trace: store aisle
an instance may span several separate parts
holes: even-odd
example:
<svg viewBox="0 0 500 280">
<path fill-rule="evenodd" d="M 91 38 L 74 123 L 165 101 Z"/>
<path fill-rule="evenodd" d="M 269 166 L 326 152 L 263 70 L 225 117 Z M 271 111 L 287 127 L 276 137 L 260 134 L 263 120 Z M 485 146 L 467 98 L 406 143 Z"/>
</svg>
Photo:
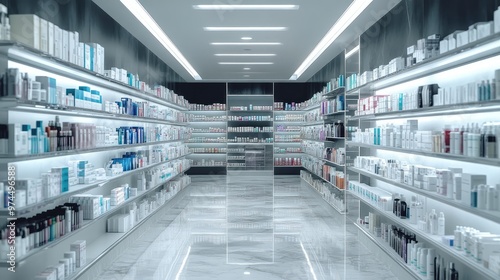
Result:
<svg viewBox="0 0 500 280">
<path fill-rule="evenodd" d="M 193 176 L 193 184 L 186 189 L 186 197 L 173 207 L 161 223 L 145 232 L 138 244 L 118 258 L 114 264 L 98 278 L 103 280 L 120 279 L 164 279 L 173 280 L 230 279 L 296 280 L 345 279 L 398 279 L 383 265 L 377 262 L 364 247 L 357 242 L 357 232 L 351 227 L 345 227 L 345 217 L 339 214 L 325 203 L 318 194 L 297 176 Z M 346 243 L 348 250 L 344 251 Z"/>
</svg>

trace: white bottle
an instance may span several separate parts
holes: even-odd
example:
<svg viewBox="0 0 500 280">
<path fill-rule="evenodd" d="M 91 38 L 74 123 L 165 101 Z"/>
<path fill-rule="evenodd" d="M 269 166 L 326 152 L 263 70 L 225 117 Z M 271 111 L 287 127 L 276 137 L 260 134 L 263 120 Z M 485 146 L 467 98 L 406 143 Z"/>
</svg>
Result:
<svg viewBox="0 0 500 280">
<path fill-rule="evenodd" d="M 438 235 L 440 236 L 444 236 L 445 234 L 445 220 L 444 213 L 442 212 L 439 213 L 438 224 Z"/>
<path fill-rule="evenodd" d="M 431 248 L 428 249 L 427 260 L 427 279 L 432 280 L 434 280 L 435 274 L 434 276 L 434 271 L 435 267 L 434 262 L 436 257 L 435 254 L 435 249 Z"/>
<path fill-rule="evenodd" d="M 483 184 L 482 184 L 478 186 L 477 191 L 477 208 L 480 209 L 486 209 L 487 207 L 487 198 L 488 186 Z"/>
<path fill-rule="evenodd" d="M 420 252 L 420 274 L 424 276 L 428 275 L 427 274 L 427 254 L 428 250 L 427 248 L 423 248 Z"/>
<path fill-rule="evenodd" d="M 410 223 L 413 224 L 417 224 L 417 205 L 416 196 L 412 196 L 411 200 L 410 209 Z"/>
<path fill-rule="evenodd" d="M 462 232 L 463 228 L 460 226 L 456 226 L 456 228 L 454 231 L 454 246 L 456 250 L 461 251 L 462 249 Z"/>
<path fill-rule="evenodd" d="M 432 209 L 430 214 L 429 215 L 430 233 L 434 235 L 437 235 L 438 233 L 438 217 L 436 212 L 435 209 Z"/>
</svg>

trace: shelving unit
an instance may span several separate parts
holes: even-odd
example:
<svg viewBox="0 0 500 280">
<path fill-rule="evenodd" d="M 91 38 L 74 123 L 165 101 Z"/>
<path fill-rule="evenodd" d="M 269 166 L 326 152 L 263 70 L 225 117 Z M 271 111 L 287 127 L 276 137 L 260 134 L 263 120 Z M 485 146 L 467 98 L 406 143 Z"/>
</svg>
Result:
<svg viewBox="0 0 500 280">
<path fill-rule="evenodd" d="M 143 139 L 122 145 L 111 143 L 86 149 L 78 149 L 48 152 L 36 154 L 0 155 L 0 167 L 5 171 L 9 165 L 16 168 L 16 180 L 32 178 L 36 179 L 52 167 L 68 166 L 68 160 L 82 160 L 87 161 L 97 167 L 106 167 L 110 159 L 120 158 L 129 152 L 150 153 L 151 158 L 144 162 L 144 167 L 137 168 L 88 184 L 77 184 L 69 187 L 69 191 L 62 191 L 57 195 L 47 195 L 23 207 L 16 207 L 13 217 L 7 209 L 0 209 L 1 227 L 5 226 L 7 218 L 15 218 L 30 217 L 69 201 L 71 196 L 83 193 L 87 194 L 109 196 L 111 189 L 127 184 L 133 188 L 137 187 L 135 175 L 161 167 L 165 169 L 164 176 L 144 191 L 138 191 L 136 195 L 111 208 L 93 220 L 85 220 L 79 228 L 40 247 L 33 249 L 16 259 L 16 273 L 6 275 L 7 279 L 32 279 L 47 267 L 54 265 L 70 248 L 70 244 L 77 240 L 86 240 L 89 257 L 87 265 L 66 279 L 74 278 L 80 273 L 87 270 L 107 254 L 111 248 L 118 245 L 131 233 L 138 230 L 153 215 L 169 202 L 165 203 L 136 224 L 132 230 L 123 234 L 106 233 L 106 218 L 119 213 L 127 213 L 132 203 L 151 200 L 170 181 L 181 177 L 190 167 L 185 158 L 188 154 L 184 143 L 191 133 L 185 118 L 188 103 L 170 94 L 171 99 L 163 98 L 102 76 L 17 43 L 0 43 L 0 53 L 4 59 L 0 61 L 0 71 L 5 74 L 8 68 L 18 68 L 21 72 L 29 74 L 30 78 L 37 76 L 47 76 L 57 79 L 57 85 L 63 89 L 87 86 L 102 93 L 103 110 L 88 109 L 69 106 L 53 105 L 42 102 L 5 97 L 0 99 L 0 124 L 30 124 L 35 129 L 34 121 L 38 121 L 43 125 L 40 129 L 40 139 L 48 122 L 60 115 L 62 123 L 89 123 L 110 127 L 143 127 L 145 131 L 149 129 L 155 129 L 156 133 L 153 138 L 143 137 L 151 142 L 140 143 Z M 140 117 L 132 115 L 112 113 L 104 111 L 104 101 L 113 102 L 122 97 L 132 98 L 134 101 L 147 102 L 168 113 L 162 118 Z M 89 142 L 97 142 L 94 135 L 89 131 L 87 137 Z M 167 168 L 173 168 L 169 176 L 166 172 Z M 92 168 L 90 164 L 86 169 L 90 173 Z M 14 151 L 14 147 L 9 146 L 9 151 Z M 2 266 L 7 266 L 6 262 L 2 261 Z M 170 198 L 176 194 L 170 193 Z"/>
<path fill-rule="evenodd" d="M 287 152 L 283 153 L 275 152 L 282 150 L 286 151 L 289 150 L 295 151 L 300 150 L 300 134 L 301 128 L 304 124 L 304 112 L 300 110 L 274 110 L 274 174 L 279 175 L 287 174 L 288 175 L 299 175 L 302 165 L 302 153 Z"/>
<path fill-rule="evenodd" d="M 191 175 L 216 174 L 226 174 L 227 156 L 227 110 L 190 110 L 190 126 L 193 130 L 192 135 L 194 141 L 187 142 L 192 154 L 188 157 L 191 162 L 192 169 L 187 173 Z M 197 137 L 204 137 L 212 139 L 222 139 L 221 141 L 210 143 L 199 141 Z M 191 104 L 194 106 L 198 104 Z"/>
<path fill-rule="evenodd" d="M 410 92 L 418 87 L 435 83 L 445 89 L 492 79 L 496 64 L 500 59 L 500 35 L 498 33 L 430 59 L 404 70 L 355 88 L 346 93 L 349 98 L 358 99 L 379 95 L 387 95 L 403 92 Z M 412 185 L 393 180 L 366 170 L 351 166 L 349 180 L 353 182 L 357 181 L 393 194 L 399 193 L 407 198 L 414 196 L 423 203 L 424 215 L 435 209 L 439 212 L 443 212 L 446 217 L 445 234 L 452 234 L 456 226 L 470 226 L 483 232 L 500 233 L 500 211 L 494 210 L 480 209 L 454 197 L 444 196 L 433 190 L 425 190 Z M 371 114 L 358 113 L 348 118 L 349 125 L 357 127 L 359 132 L 388 125 L 404 125 L 408 121 L 418 121 L 418 129 L 433 132 L 436 137 L 441 137 L 443 126 L 448 125 L 459 127 L 468 122 L 485 123 L 493 123 L 498 122 L 497 114 L 500 110 L 500 100 L 491 100 L 460 104 L 453 104 L 406 110 L 396 110 Z M 348 136 L 347 146 L 359 155 L 406 163 L 412 166 L 426 166 L 437 169 L 461 168 L 463 173 L 487 175 L 486 185 L 494 185 L 499 179 L 500 158 L 497 152 L 496 157 L 489 158 L 439 152 L 431 152 L 414 149 L 396 147 L 358 139 L 353 140 Z M 351 219 L 362 219 L 369 213 L 376 213 L 385 221 L 402 228 L 416 235 L 418 240 L 424 243 L 427 248 L 432 248 L 448 262 L 454 262 L 460 274 L 460 278 L 475 279 L 496 279 L 500 276 L 465 254 L 443 243 L 440 236 L 430 234 L 404 219 L 400 219 L 390 211 L 384 211 L 349 190 L 349 198 L 354 201 L 358 200 L 359 216 Z M 390 256 L 394 255 L 386 244 L 382 243 L 364 228 L 356 223 L 361 232 L 366 235 Z M 443 145 L 449 145 L 446 136 L 442 136 Z M 447 192 L 452 191 L 456 187 L 454 183 L 448 187 Z M 407 265 L 397 260 L 397 254 L 394 259 L 403 267 Z M 421 279 L 420 275 L 411 275 L 416 279 Z M 474 73 L 470 75 L 472 68 Z"/>
<path fill-rule="evenodd" d="M 228 130 L 227 134 L 228 144 L 228 159 L 227 170 L 236 172 L 243 171 L 273 170 L 273 142 L 274 138 L 273 123 L 273 113 L 272 109 L 274 98 L 272 91 L 268 93 L 264 94 L 249 95 L 245 94 L 234 94 L 229 89 L 227 93 L 228 115 Z M 239 149 L 237 153 L 231 151 L 235 149 Z"/>
</svg>

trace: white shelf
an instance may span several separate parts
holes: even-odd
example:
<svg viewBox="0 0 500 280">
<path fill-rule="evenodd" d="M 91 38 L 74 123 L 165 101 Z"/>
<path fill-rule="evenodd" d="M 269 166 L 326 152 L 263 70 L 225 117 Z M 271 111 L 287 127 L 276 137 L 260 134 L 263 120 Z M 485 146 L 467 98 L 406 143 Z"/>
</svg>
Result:
<svg viewBox="0 0 500 280">
<path fill-rule="evenodd" d="M 175 104 L 163 99 L 130 86 L 124 83 L 110 79 L 106 77 L 71 63 L 59 59 L 37 50 L 31 48 L 25 45 L 18 43 L 3 41 L 0 45 L 0 52 L 9 60 L 15 61 L 33 67 L 76 80 L 96 86 L 98 86 L 134 97 L 142 99 L 182 111 L 187 111 L 188 108 Z"/>
<path fill-rule="evenodd" d="M 228 121 L 226 120 L 221 121 L 219 120 L 214 120 L 212 121 L 189 121 L 189 123 L 195 124 L 204 123 L 202 124 L 207 123 L 224 123 L 224 124 Z"/>
<path fill-rule="evenodd" d="M 261 143 L 237 143 L 229 142 L 226 144 L 231 145 L 258 145 L 256 146 L 263 145 L 273 145 L 273 143 L 267 143 L 269 142 Z"/>
<path fill-rule="evenodd" d="M 319 120 L 321 121 L 306 121 L 302 122 L 304 123 L 303 126 L 313 126 L 324 125 L 324 120 Z"/>
<path fill-rule="evenodd" d="M 0 155 L 0 163 L 9 163 L 16 162 L 49 158 L 65 156 L 77 155 L 82 154 L 100 152 L 107 152 L 116 150 L 120 150 L 146 146 L 166 144 L 166 143 L 185 142 L 184 138 L 179 140 L 172 140 L 152 142 L 133 144 L 128 144 L 112 146 L 100 147 L 89 149 L 84 149 L 63 151 L 51 152 L 41 154 L 31 155 L 21 155 L 17 156 L 7 155 Z"/>
<path fill-rule="evenodd" d="M 283 134 L 287 135 L 291 134 L 294 135 L 292 134 L 300 135 L 300 130 L 298 131 L 276 131 L 273 133 L 278 134 Z"/>
<path fill-rule="evenodd" d="M 304 126 L 305 121 L 284 121 L 274 120 L 274 124 L 276 125 L 277 124 L 295 124 L 297 125 Z"/>
<path fill-rule="evenodd" d="M 321 103 L 319 103 L 317 104 L 312 105 L 299 109 L 301 110 L 296 110 L 298 111 L 302 111 L 302 112 L 306 111 L 310 111 L 314 109 L 320 108 Z"/>
<path fill-rule="evenodd" d="M 178 122 L 153 118 L 135 116 L 131 115 L 110 113 L 102 110 L 97 110 L 72 107 L 64 107 L 41 102 L 16 99 L 12 97 L 3 97 L 1 99 L 0 108 L 11 111 L 45 114 L 58 115 L 75 116 L 96 119 L 107 119 L 129 121 L 145 123 L 155 123 L 167 125 L 183 126 L 187 126 L 188 122 Z"/>
<path fill-rule="evenodd" d="M 120 209 L 129 204 L 140 199 L 153 192 L 157 189 L 162 186 L 166 183 L 176 178 L 180 175 L 184 174 L 189 168 L 188 168 L 162 182 L 150 189 L 137 193 L 137 196 L 131 197 L 127 200 L 121 204 L 116 206 L 111 206 L 111 209 L 92 220 L 84 220 L 84 221 L 80 228 L 73 231 L 53 241 L 42 246 L 32 250 L 22 257 L 16 259 L 16 262 L 20 263 L 39 253 L 51 248 L 55 246 L 61 242 L 75 234 L 80 232 L 95 223 L 99 220 L 107 217 L 116 212 Z M 7 263 L 3 262 L 0 265 L 1 266 L 7 265 Z"/>
<path fill-rule="evenodd" d="M 324 201 L 339 213 L 341 214 L 345 214 L 346 212 L 341 210 L 336 206 L 332 204 L 325 200 L 322 196 L 322 194 L 317 190 L 308 182 L 302 178 L 300 179 L 303 180 L 305 182 L 314 190 L 324 199 L 322 200 Z"/>
<path fill-rule="evenodd" d="M 328 163 L 335 165 L 339 167 L 343 167 L 341 168 L 345 167 L 345 164 L 341 164 L 334 162 L 331 161 L 323 158 L 324 159 L 320 159 Z"/>
<path fill-rule="evenodd" d="M 412 276 L 416 279 L 427 280 L 427 278 L 423 276 L 413 269 L 406 263 L 404 261 L 387 243 L 380 238 L 378 237 L 373 236 L 372 234 L 368 232 L 368 230 L 364 228 L 360 225 L 356 223 L 353 224 L 373 242 L 390 257 L 406 271 Z"/>
<path fill-rule="evenodd" d="M 90 184 L 77 185 L 69 187 L 69 191 L 53 197 L 49 198 L 37 203 L 28 205 L 24 207 L 16 208 L 16 214 L 19 213 L 16 218 L 25 217 L 30 213 L 43 209 L 42 212 L 47 207 L 53 207 L 51 204 L 58 200 L 68 199 L 70 196 L 82 193 L 89 190 L 96 188 L 125 177 L 130 176 L 145 170 L 188 156 L 189 152 L 188 154 L 174 158 L 161 162 L 152 164 L 145 167 L 139 168 L 129 171 L 124 172 L 121 174 L 107 178 L 104 180 L 100 181 Z M 0 215 L 7 215 L 9 211 L 6 209 L 0 209 Z"/>
<path fill-rule="evenodd" d="M 479 263 L 478 263 L 472 258 L 467 257 L 462 251 L 458 251 L 452 247 L 445 245 L 442 241 L 440 236 L 435 236 L 420 230 L 415 225 L 411 224 L 405 219 L 401 219 L 396 216 L 390 211 L 383 211 L 357 195 L 356 193 L 350 192 L 351 194 L 364 202 L 369 205 L 381 215 L 387 218 L 397 225 L 405 228 L 416 234 L 419 239 L 423 240 L 427 243 L 453 256 L 458 259 L 461 263 L 468 267 L 472 269 L 486 279 L 498 279 L 500 275 L 497 275 L 492 271 L 484 267 Z"/>
<path fill-rule="evenodd" d="M 344 191 L 344 189 L 341 189 L 331 182 L 330 182 L 322 177 L 316 174 L 312 171 L 306 167 L 304 166 L 300 166 L 302 167 L 308 171 L 309 173 L 313 175 L 313 177 L 315 177 L 319 179 L 320 179 L 328 184 L 332 187 L 339 191 Z"/>
<path fill-rule="evenodd" d="M 470 114 L 492 112 L 496 112 L 500 111 L 500 100 L 491 100 L 487 101 L 484 101 L 450 105 L 438 106 L 415 109 L 410 110 L 396 111 L 349 117 L 349 120 L 356 120 L 367 121 L 384 120 L 406 118 L 412 118 L 434 116 L 442 116 L 462 114 Z"/>
<path fill-rule="evenodd" d="M 343 110 L 341 111 L 340 111 L 324 114 L 321 116 L 326 117 L 337 115 L 341 115 L 348 112 L 349 111 Z"/>
<path fill-rule="evenodd" d="M 276 166 L 276 165 L 273 167 L 278 168 L 302 168 L 302 166 L 300 165 L 294 165 L 280 166 Z"/>
<path fill-rule="evenodd" d="M 286 152 L 284 153 L 274 153 L 274 156 L 287 155 L 305 155 L 305 153 L 299 152 Z"/>
<path fill-rule="evenodd" d="M 384 150 L 416 155 L 452 160 L 472 163 L 488 165 L 495 166 L 500 166 L 500 159 L 496 158 L 471 157 L 467 156 L 450 154 L 446 153 L 440 153 L 428 152 L 416 150 L 397 148 L 385 146 L 374 145 L 358 143 L 350 141 L 346 143 L 348 146 L 355 147 L 367 148 L 375 150 Z"/>
<path fill-rule="evenodd" d="M 82 274 L 85 271 L 99 261 L 99 259 L 105 255 L 118 244 L 137 229 L 152 216 L 169 204 L 176 196 L 187 188 L 187 185 L 181 190 L 179 191 L 162 205 L 150 213 L 140 221 L 131 229 L 124 233 L 106 233 L 102 236 L 98 238 L 93 242 L 87 245 L 87 261 L 85 266 L 77 269 L 74 273 L 65 279 L 68 280 L 78 279 Z"/>
<path fill-rule="evenodd" d="M 476 208 L 471 207 L 462 203 L 461 202 L 449 199 L 446 197 L 433 192 L 428 191 L 397 182 L 373 173 L 360 169 L 352 167 L 347 168 L 350 170 L 369 177 L 377 180 L 385 182 L 398 187 L 429 198 L 451 206 L 456 208 L 473 214 L 495 222 L 500 224 L 500 211 L 483 210 Z"/>
<path fill-rule="evenodd" d="M 346 88 L 344 87 L 339 87 L 337 88 L 332 90 L 324 94 L 323 93 L 323 97 L 330 98 L 336 97 L 336 96 L 341 94 L 344 93 Z"/>
</svg>

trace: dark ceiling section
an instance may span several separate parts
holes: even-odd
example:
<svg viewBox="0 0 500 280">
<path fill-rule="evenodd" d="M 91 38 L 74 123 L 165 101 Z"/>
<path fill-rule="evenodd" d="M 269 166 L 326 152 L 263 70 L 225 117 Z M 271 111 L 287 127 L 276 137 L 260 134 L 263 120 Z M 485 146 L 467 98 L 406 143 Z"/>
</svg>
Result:
<svg viewBox="0 0 500 280">
<path fill-rule="evenodd" d="M 207 104 L 205 105 L 216 103 L 226 104 L 226 83 L 177 83 L 175 86 L 177 93 L 183 96 L 191 103 L 202 104 Z"/>
</svg>

